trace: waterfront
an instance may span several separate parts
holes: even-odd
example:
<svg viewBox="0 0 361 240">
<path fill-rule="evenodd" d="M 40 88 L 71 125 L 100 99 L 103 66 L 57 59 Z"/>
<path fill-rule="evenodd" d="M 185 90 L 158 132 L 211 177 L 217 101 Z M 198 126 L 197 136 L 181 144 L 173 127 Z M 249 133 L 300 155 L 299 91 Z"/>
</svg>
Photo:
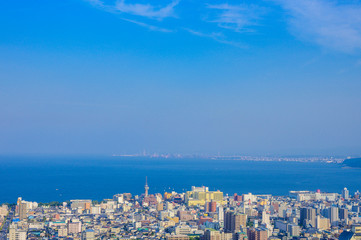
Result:
<svg viewBox="0 0 361 240">
<path fill-rule="evenodd" d="M 361 169 L 352 169 L 342 168 L 339 164 L 316 163 L 232 161 L 199 159 L 156 159 L 101 157 L 43 157 L 39 158 L 31 157 L 1 157 L 0 184 L 1 189 L 0 202 L 15 202 L 19 195 L 29 200 L 38 202 L 61 201 L 79 198 L 100 199 L 110 197 L 117 193 L 129 192 L 136 195 L 143 191 L 144 177 L 148 176 L 150 191 L 152 193 L 174 190 L 180 192 L 188 190 L 193 185 L 199 186 L 204 185 L 209 186 L 211 190 L 219 189 L 229 194 L 250 192 L 260 194 L 287 195 L 289 190 L 314 190 L 318 189 L 329 192 L 339 192 L 346 186 L 353 192 L 361 188 Z"/>
</svg>

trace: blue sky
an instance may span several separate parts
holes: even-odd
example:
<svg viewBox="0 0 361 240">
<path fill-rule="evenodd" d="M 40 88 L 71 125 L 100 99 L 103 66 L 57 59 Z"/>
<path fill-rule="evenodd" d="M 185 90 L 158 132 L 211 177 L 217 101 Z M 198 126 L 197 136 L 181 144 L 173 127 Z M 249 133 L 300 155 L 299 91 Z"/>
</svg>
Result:
<svg viewBox="0 0 361 240">
<path fill-rule="evenodd" d="M 171 153 L 274 154 L 322 154 L 361 155 L 361 0 L 336 1 L 314 0 L 205 1 L 183 0 L 136 1 L 128 0 L 73 0 L 51 1 L 40 0 L 28 1 L 0 1 L 0 154 L 112 154 L 135 153 L 143 151 Z"/>
</svg>

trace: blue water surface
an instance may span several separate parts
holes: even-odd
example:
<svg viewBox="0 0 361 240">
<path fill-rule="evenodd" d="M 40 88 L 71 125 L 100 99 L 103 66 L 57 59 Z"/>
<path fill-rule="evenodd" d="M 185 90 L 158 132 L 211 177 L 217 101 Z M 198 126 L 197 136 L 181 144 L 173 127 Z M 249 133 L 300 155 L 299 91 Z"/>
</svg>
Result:
<svg viewBox="0 0 361 240">
<path fill-rule="evenodd" d="M 87 199 L 100 200 L 106 198 L 111 198 L 114 194 L 128 192 L 135 194 L 140 194 L 144 192 L 145 176 L 148 176 L 148 183 L 151 193 L 170 191 L 174 190 L 179 192 L 188 190 L 193 186 L 208 186 L 212 190 L 219 190 L 229 194 L 237 193 L 239 194 L 251 192 L 257 194 L 287 195 L 289 190 L 314 190 L 318 189 L 329 192 L 340 192 L 344 187 L 348 187 L 351 193 L 361 188 L 361 169 L 342 168 L 339 164 L 288 162 L 262 162 L 223 160 L 197 159 L 165 159 L 143 158 L 99 157 L 0 157 L 0 203 L 7 202 L 16 202 L 17 197 L 21 196 L 25 200 L 38 202 L 61 201 L 73 199 Z"/>
</svg>

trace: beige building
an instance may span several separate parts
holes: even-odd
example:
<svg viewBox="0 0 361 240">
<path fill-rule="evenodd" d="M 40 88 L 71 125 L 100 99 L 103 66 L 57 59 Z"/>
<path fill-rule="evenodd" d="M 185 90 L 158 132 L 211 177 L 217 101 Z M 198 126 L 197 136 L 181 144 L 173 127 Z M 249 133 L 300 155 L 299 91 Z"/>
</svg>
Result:
<svg viewBox="0 0 361 240">
<path fill-rule="evenodd" d="M 58 229 L 58 237 L 66 237 L 68 234 L 68 229 L 66 227 L 62 227 Z"/>
<path fill-rule="evenodd" d="M 7 205 L 2 205 L 0 208 L 0 216 L 6 216 L 8 213 L 8 209 Z"/>
<path fill-rule="evenodd" d="M 210 191 L 209 192 L 208 187 L 196 187 L 192 186 L 192 191 L 187 191 L 185 196 L 185 200 L 188 206 L 203 205 L 205 205 L 207 201 L 208 202 L 212 201 L 212 200 L 222 205 L 223 205 L 227 202 L 223 200 L 223 192 L 219 191 Z"/>
<path fill-rule="evenodd" d="M 73 209 L 73 210 L 77 208 L 86 209 L 90 209 L 92 201 L 90 200 L 81 200 L 77 199 L 79 200 L 73 200 L 69 201 L 71 202 L 71 209 Z"/>
<path fill-rule="evenodd" d="M 326 230 L 330 229 L 330 220 L 328 218 L 320 217 L 322 216 L 317 216 L 316 221 L 316 228 L 320 230 Z"/>
<path fill-rule="evenodd" d="M 354 234 L 354 236 L 353 236 L 355 240 L 361 240 L 361 225 L 359 224 L 356 224 L 352 225 L 352 231 Z"/>
<path fill-rule="evenodd" d="M 19 218 L 22 220 L 27 218 L 27 204 L 22 202 L 19 204 Z"/>
<path fill-rule="evenodd" d="M 68 234 L 75 234 L 80 233 L 82 229 L 81 228 L 81 222 L 69 222 L 68 225 Z"/>
<path fill-rule="evenodd" d="M 82 232 L 82 236 L 81 239 L 84 240 L 94 240 L 95 238 L 95 234 L 94 230 L 90 229 L 88 229 Z"/>
<path fill-rule="evenodd" d="M 13 225 L 12 227 L 10 227 L 8 236 L 9 238 L 9 240 L 26 240 L 27 238 L 27 232 L 25 231 L 16 229 Z"/>
</svg>

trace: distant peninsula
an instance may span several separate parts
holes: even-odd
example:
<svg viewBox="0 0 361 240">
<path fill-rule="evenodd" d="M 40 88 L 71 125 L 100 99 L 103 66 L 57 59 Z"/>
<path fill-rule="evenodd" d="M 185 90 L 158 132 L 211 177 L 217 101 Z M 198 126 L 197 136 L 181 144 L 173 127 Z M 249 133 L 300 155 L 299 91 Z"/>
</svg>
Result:
<svg viewBox="0 0 361 240">
<path fill-rule="evenodd" d="M 361 158 L 349 158 L 351 159 L 346 159 L 343 161 L 343 165 L 347 167 L 357 168 L 361 168 Z"/>
</svg>

